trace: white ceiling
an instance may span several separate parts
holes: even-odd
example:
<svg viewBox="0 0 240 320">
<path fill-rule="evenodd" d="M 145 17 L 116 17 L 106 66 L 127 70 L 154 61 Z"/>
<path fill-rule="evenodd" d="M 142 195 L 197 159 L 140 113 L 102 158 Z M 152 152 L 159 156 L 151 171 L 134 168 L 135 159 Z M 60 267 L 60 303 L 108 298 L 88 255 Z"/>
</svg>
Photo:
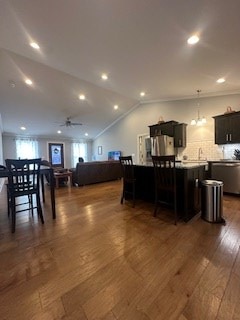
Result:
<svg viewBox="0 0 240 320">
<path fill-rule="evenodd" d="M 74 122 L 80 122 L 84 125 L 73 128 L 61 128 L 63 136 L 83 138 L 86 131 L 92 140 L 114 122 L 135 107 L 141 101 L 172 100 L 195 96 L 197 88 L 202 90 L 202 96 L 226 94 L 240 92 L 240 38 L 240 0 L 58 0 L 0 0 L 0 111 L 2 118 L 4 133 L 22 133 L 19 127 L 23 125 L 27 128 L 25 134 L 43 136 L 55 136 L 61 122 L 70 116 Z M 195 32 L 201 37 L 199 43 L 192 47 L 187 44 L 187 38 Z M 39 42 L 40 50 L 34 50 L 28 44 L 32 41 Z M 24 82 L 25 78 L 31 78 L 34 86 L 28 87 Z M 215 82 L 220 77 L 226 77 L 226 82 L 220 85 Z M 100 77 L 103 72 L 108 74 L 109 80 L 104 82 Z M 77 98 L 81 92 L 86 96 L 86 101 L 81 101 Z M 142 99 L 138 94 L 145 90 L 146 96 Z M 119 110 L 112 110 L 115 103 L 119 106 Z M 9 84 L 12 80 L 15 84 L 14 88 Z"/>
</svg>

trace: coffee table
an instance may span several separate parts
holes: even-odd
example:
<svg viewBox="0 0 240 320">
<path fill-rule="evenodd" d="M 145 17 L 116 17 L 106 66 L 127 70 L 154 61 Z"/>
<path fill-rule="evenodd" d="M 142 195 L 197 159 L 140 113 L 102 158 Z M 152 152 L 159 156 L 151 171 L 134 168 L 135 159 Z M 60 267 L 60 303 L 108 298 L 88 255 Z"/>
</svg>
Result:
<svg viewBox="0 0 240 320">
<path fill-rule="evenodd" d="M 66 178 L 68 178 L 68 182 L 71 187 L 72 183 L 72 173 L 71 171 L 67 171 L 65 172 L 61 172 L 63 173 L 58 172 L 54 172 L 54 176 L 56 183 L 56 188 L 59 188 L 59 179 L 64 178 L 68 177 Z"/>
</svg>

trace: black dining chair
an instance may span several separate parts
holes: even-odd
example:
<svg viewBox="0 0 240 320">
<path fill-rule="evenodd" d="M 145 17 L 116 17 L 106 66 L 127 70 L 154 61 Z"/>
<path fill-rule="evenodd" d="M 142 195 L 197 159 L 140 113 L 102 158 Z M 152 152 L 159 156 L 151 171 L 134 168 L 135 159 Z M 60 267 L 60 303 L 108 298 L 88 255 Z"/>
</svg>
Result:
<svg viewBox="0 0 240 320">
<path fill-rule="evenodd" d="M 154 216 L 156 216 L 158 209 L 159 205 L 164 204 L 173 207 L 174 211 L 175 226 L 178 218 L 177 213 L 177 196 L 176 179 L 175 156 L 152 156 L 152 160 L 154 168 L 155 188 L 155 203 Z"/>
<path fill-rule="evenodd" d="M 129 195 L 132 199 L 133 203 L 133 208 L 135 205 L 135 188 L 136 180 L 134 176 L 134 168 L 133 163 L 132 156 L 120 156 L 119 159 L 120 163 L 121 163 L 123 179 L 123 187 L 121 199 L 121 204 L 123 204 L 123 200 L 129 199 Z"/>
<path fill-rule="evenodd" d="M 12 232 L 15 233 L 16 217 L 16 213 L 28 210 L 31 210 L 32 214 L 34 209 L 36 208 L 39 215 L 42 223 L 44 223 L 41 204 L 40 199 L 39 180 L 40 182 L 40 172 L 41 159 L 23 159 L 19 160 L 13 159 L 5 159 L 7 169 L 9 170 L 8 189 L 8 202 L 11 215 L 12 219 Z M 26 202 L 18 204 L 16 199 L 23 196 L 28 196 L 29 207 L 27 208 L 17 210 L 17 206 L 24 204 L 26 204 Z M 36 207 L 33 206 L 33 198 L 34 194 L 36 198 Z"/>
<path fill-rule="evenodd" d="M 0 165 L 0 171 L 5 171 L 3 172 L 8 171 L 6 166 Z M 8 204 L 8 216 L 10 212 L 9 203 L 9 199 L 8 188 L 7 190 Z M 8 183 L 6 183 L 7 188 L 8 187 Z"/>
</svg>

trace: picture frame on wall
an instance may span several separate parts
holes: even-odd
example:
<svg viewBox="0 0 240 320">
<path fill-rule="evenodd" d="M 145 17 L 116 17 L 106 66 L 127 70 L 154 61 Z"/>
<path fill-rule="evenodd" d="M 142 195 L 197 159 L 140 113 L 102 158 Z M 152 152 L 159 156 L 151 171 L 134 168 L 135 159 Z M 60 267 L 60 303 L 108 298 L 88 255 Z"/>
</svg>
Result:
<svg viewBox="0 0 240 320">
<path fill-rule="evenodd" d="M 102 155 L 102 146 L 98 146 L 98 155 Z"/>
<path fill-rule="evenodd" d="M 52 166 L 55 167 L 60 167 L 64 168 L 64 147 L 63 143 L 48 143 L 49 156 L 49 160 Z"/>
</svg>

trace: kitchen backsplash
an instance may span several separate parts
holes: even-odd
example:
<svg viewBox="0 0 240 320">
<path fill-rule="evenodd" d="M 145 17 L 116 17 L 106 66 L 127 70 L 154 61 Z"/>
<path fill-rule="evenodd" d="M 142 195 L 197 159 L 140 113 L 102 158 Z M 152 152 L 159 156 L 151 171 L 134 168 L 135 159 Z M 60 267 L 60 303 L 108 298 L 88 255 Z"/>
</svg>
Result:
<svg viewBox="0 0 240 320">
<path fill-rule="evenodd" d="M 181 160 L 183 159 L 183 156 L 187 156 L 188 159 L 194 159 L 192 160 L 198 159 L 200 153 L 200 159 L 212 160 L 227 159 L 235 159 L 234 154 L 234 150 L 236 149 L 240 149 L 240 144 L 235 144 L 217 145 L 211 140 L 203 140 L 205 141 L 200 141 L 190 142 L 188 143 L 186 148 L 182 149 L 178 148 L 178 159 Z"/>
</svg>

